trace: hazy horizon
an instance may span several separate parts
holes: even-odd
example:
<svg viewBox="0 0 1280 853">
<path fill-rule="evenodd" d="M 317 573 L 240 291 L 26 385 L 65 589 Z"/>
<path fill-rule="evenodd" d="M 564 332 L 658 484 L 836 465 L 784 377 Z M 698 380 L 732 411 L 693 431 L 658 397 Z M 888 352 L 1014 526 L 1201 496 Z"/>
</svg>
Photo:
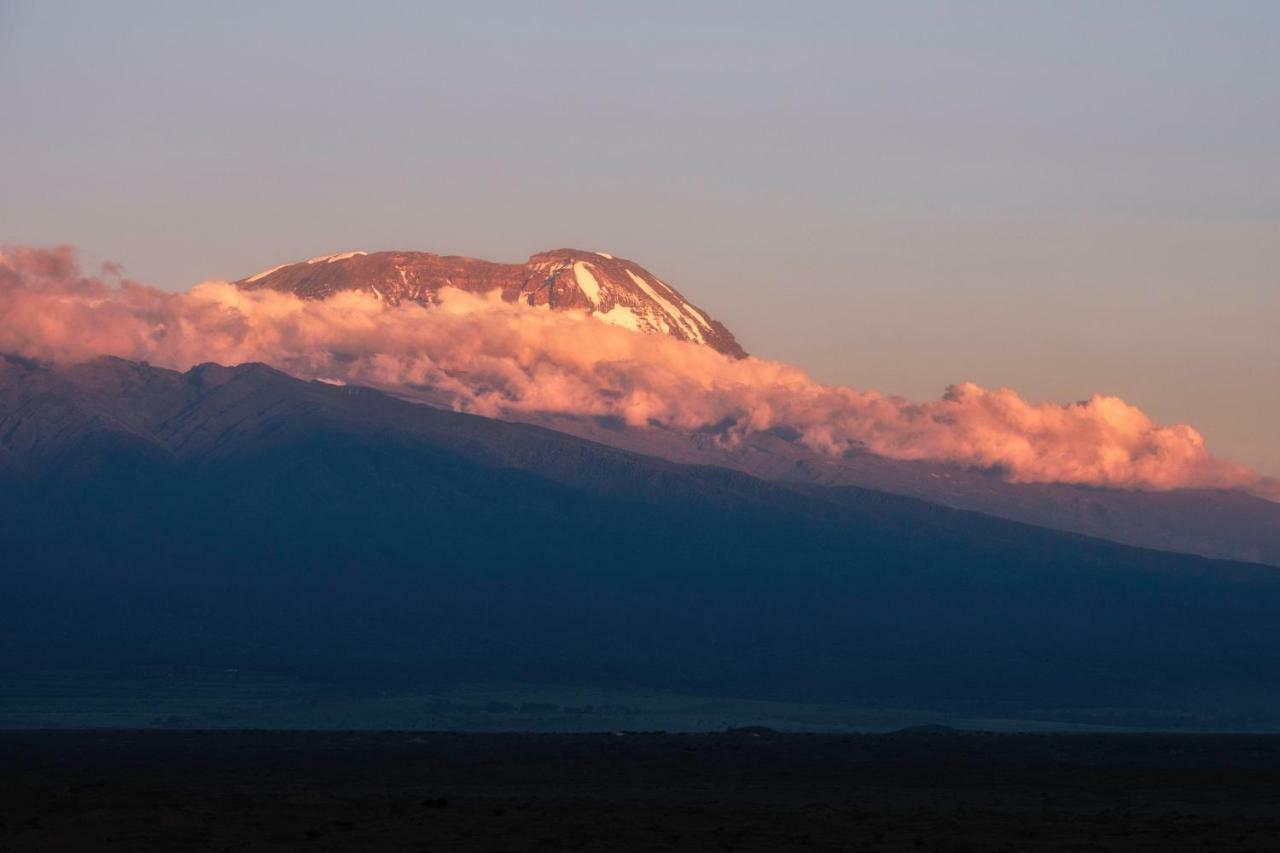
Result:
<svg viewBox="0 0 1280 853">
<path fill-rule="evenodd" d="M 459 9 L 278 3 L 228 8 L 0 2 L 0 91 L 7 109 L 0 130 L 0 242 L 77 245 L 88 262 L 119 261 L 136 280 L 178 291 L 205 279 L 235 279 L 287 261 L 355 249 L 412 249 L 512 261 L 561 245 L 609 252 L 641 263 L 726 323 L 750 353 L 795 364 L 820 380 L 928 400 L 956 381 L 1010 387 L 1031 400 L 1080 400 L 1096 392 L 1124 397 L 1162 423 L 1191 423 L 1219 455 L 1280 475 L 1280 439 L 1263 425 L 1280 418 L 1280 281 L 1280 86 L 1280 8 L 1264 3 L 1023 4 L 809 4 L 784 12 L 766 4 L 649 5 L 641 12 L 594 4 L 495 4 Z"/>
</svg>

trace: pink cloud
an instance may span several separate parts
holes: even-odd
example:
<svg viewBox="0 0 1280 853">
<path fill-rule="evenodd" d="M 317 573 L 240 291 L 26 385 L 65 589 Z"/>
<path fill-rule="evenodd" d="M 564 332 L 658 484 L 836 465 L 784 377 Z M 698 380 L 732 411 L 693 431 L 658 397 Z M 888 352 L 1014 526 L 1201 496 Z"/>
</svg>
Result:
<svg viewBox="0 0 1280 853">
<path fill-rule="evenodd" d="M 988 390 L 971 383 L 952 385 L 939 400 L 920 402 L 816 382 L 794 366 L 754 358 L 732 359 L 700 345 L 620 329 L 573 313 L 537 309 L 446 288 L 439 305 L 388 307 L 375 297 L 353 291 L 314 302 L 272 291 L 243 291 L 226 282 L 205 282 L 184 293 L 168 293 L 124 279 L 112 283 L 82 273 L 70 248 L 11 247 L 0 255 L 0 350 L 67 363 L 107 354 L 183 369 L 206 360 L 230 364 L 260 360 L 299 377 L 377 386 L 492 417 L 538 412 L 615 416 L 639 428 L 654 422 L 686 431 L 730 422 L 726 441 L 778 427 L 792 428 L 813 449 L 835 454 L 857 447 L 896 459 L 935 460 L 999 470 L 1012 481 L 1072 483 L 1144 489 L 1237 488 L 1280 500 L 1280 484 L 1208 453 L 1202 436 L 1190 426 L 1154 424 L 1142 411 L 1118 398 L 1100 395 L 1069 404 L 1028 402 L 1009 389 Z M 118 267 L 103 271 L 118 279 Z"/>
</svg>

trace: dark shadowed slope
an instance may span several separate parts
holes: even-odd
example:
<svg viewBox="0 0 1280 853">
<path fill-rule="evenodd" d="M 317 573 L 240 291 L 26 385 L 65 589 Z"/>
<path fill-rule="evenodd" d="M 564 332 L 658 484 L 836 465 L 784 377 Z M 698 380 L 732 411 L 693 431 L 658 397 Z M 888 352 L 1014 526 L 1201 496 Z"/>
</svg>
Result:
<svg viewBox="0 0 1280 853">
<path fill-rule="evenodd" d="M 729 448 L 713 433 L 690 435 L 658 428 L 634 429 L 615 422 L 568 416 L 530 416 L 528 421 L 595 441 L 688 464 L 715 465 L 782 482 L 858 487 L 914 497 L 933 503 L 1142 547 L 1280 566 L 1280 504 L 1239 491 L 1180 489 L 1160 492 L 1054 483 L 1009 483 L 998 472 L 969 469 L 954 464 L 889 459 L 863 451 L 836 458 L 808 449 L 790 436 L 778 433 L 753 435 Z"/>
<path fill-rule="evenodd" d="M 863 490 L 780 485 L 722 469 L 676 465 L 534 427 L 433 410 L 363 389 L 302 382 L 260 365 L 199 367 L 182 374 L 109 358 L 62 369 L 10 358 L 0 365 L 0 661 L 6 667 L 173 662 L 226 666 L 265 665 L 381 677 L 609 681 L 761 697 L 883 704 L 891 702 L 1046 717 L 1081 706 L 1155 709 L 1168 721 L 1249 725 L 1280 723 L 1280 574 L 1269 568 L 1138 550 Z"/>
</svg>

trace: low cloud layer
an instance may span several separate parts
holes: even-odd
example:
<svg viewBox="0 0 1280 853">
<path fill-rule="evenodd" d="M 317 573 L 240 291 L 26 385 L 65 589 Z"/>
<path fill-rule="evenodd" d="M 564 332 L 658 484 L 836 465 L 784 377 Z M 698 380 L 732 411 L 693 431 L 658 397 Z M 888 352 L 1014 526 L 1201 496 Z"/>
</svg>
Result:
<svg viewBox="0 0 1280 853">
<path fill-rule="evenodd" d="M 67 363 L 106 354 L 182 369 L 204 362 L 264 362 L 299 377 L 394 388 L 447 402 L 458 409 L 490 416 L 535 412 L 614 416 L 640 427 L 655 423 L 686 430 L 725 425 L 727 442 L 751 432 L 787 427 L 815 450 L 836 454 L 855 447 L 896 459 L 933 460 L 1000 470 L 1009 480 L 1157 489 L 1184 487 L 1239 488 L 1280 501 L 1280 483 L 1210 455 L 1199 432 L 1187 425 L 1160 426 L 1122 399 L 1100 395 L 1071 404 L 1030 403 L 1009 389 L 988 390 L 971 383 L 952 385 L 938 401 L 914 402 L 869 391 L 819 384 L 791 365 L 753 358 L 734 360 L 700 345 L 620 329 L 576 314 L 535 309 L 446 288 L 437 306 L 387 306 L 375 297 L 351 291 L 315 302 L 272 291 L 243 291 L 226 282 L 206 282 L 185 293 L 171 293 L 131 282 L 110 266 L 96 276 L 83 274 L 71 248 L 6 247 L 0 255 L 0 350 Z"/>
</svg>

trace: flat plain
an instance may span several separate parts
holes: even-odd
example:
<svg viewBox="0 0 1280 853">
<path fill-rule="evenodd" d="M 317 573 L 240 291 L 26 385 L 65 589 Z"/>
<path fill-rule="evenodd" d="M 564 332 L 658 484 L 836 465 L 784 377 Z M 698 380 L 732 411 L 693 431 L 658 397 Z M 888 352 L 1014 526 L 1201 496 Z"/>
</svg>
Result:
<svg viewBox="0 0 1280 853">
<path fill-rule="evenodd" d="M 16 851 L 97 850 L 781 850 L 1064 851 L 1280 850 L 1280 737 L 1252 735 L 986 733 L 927 727 L 882 734 L 800 734 L 754 728 L 718 733 L 493 733 L 96 730 L 0 732 L 0 849 Z"/>
</svg>

